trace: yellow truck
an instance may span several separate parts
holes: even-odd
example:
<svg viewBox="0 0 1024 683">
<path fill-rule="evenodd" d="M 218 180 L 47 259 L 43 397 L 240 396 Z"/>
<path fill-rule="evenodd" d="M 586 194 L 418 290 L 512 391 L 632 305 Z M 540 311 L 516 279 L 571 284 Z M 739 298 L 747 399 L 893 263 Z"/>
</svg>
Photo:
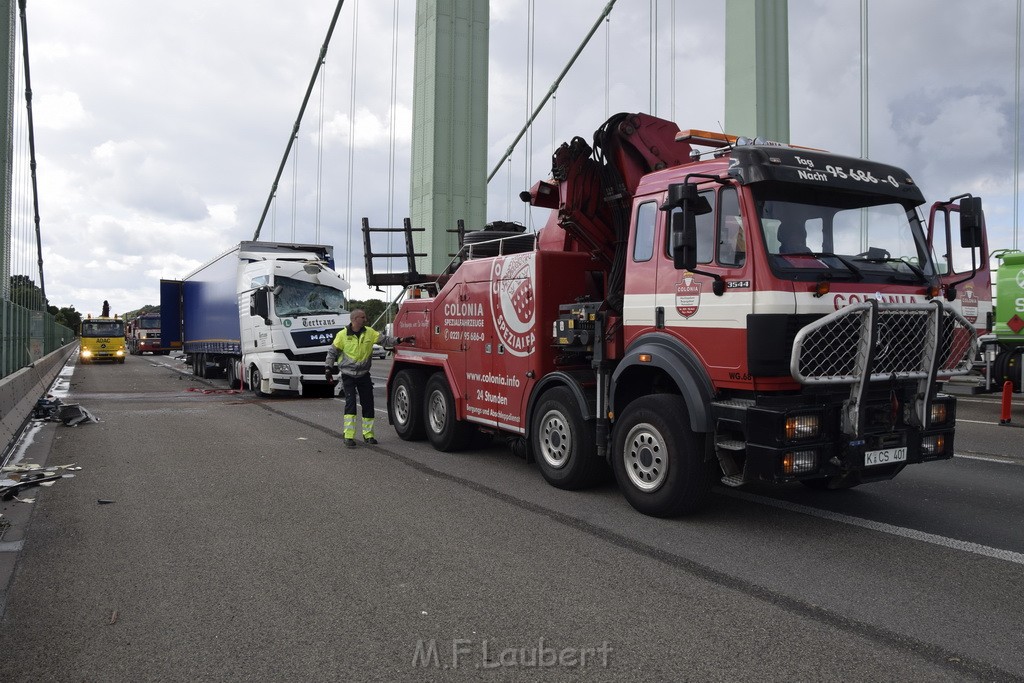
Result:
<svg viewBox="0 0 1024 683">
<path fill-rule="evenodd" d="M 82 363 L 109 361 L 124 364 L 126 351 L 125 322 L 116 315 L 112 318 L 104 317 L 93 318 L 90 314 L 81 324 L 79 359 Z"/>
</svg>

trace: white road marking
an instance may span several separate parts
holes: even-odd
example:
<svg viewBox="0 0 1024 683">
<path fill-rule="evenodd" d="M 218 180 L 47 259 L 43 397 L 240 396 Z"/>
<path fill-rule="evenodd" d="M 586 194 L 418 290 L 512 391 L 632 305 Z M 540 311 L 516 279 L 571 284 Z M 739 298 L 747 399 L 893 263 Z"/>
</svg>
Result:
<svg viewBox="0 0 1024 683">
<path fill-rule="evenodd" d="M 916 530 L 815 508 L 730 489 L 716 489 L 719 493 L 750 502 L 767 505 L 792 512 L 811 516 L 928 543 L 974 554 L 1024 565 L 1024 554 L 937 535 Z"/>
<path fill-rule="evenodd" d="M 995 456 L 986 456 L 962 454 L 954 454 L 954 457 L 959 458 L 976 460 L 999 463 L 1002 464 L 1011 464 L 1015 465 L 1021 463 L 1011 458 L 1007 457 L 1003 458 Z"/>
</svg>

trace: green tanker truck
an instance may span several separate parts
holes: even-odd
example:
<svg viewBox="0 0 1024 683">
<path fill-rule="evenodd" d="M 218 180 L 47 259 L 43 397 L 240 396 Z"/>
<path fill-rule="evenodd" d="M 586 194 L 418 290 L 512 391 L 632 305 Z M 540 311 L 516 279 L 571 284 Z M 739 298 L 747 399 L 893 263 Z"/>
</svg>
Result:
<svg viewBox="0 0 1024 683">
<path fill-rule="evenodd" d="M 1006 381 L 1012 382 L 1013 392 L 1022 392 L 1022 371 L 1021 356 L 1024 351 L 1024 252 L 1012 249 L 994 251 L 991 256 L 998 260 L 993 297 L 994 304 L 992 334 L 983 337 L 981 351 L 985 366 L 987 391 L 1000 391 Z"/>
</svg>

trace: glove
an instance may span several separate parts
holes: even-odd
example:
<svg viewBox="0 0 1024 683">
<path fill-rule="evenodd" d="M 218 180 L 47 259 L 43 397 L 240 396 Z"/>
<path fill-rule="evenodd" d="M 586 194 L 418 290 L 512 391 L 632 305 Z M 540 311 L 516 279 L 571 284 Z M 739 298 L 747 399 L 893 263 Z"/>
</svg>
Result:
<svg viewBox="0 0 1024 683">
<path fill-rule="evenodd" d="M 325 374 L 326 380 L 329 385 L 335 385 L 336 381 L 333 376 L 339 371 L 337 367 L 326 367 L 325 370 Z"/>
</svg>

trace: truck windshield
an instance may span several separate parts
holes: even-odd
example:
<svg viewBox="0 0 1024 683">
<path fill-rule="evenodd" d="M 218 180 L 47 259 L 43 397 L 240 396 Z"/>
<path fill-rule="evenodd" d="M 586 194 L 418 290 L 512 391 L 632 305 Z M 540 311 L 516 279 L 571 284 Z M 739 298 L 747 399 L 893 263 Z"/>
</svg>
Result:
<svg viewBox="0 0 1024 683">
<path fill-rule="evenodd" d="M 753 189 L 761 229 L 774 271 L 793 279 L 811 279 L 819 277 L 824 269 L 830 272 L 830 277 L 878 282 L 928 282 L 935 274 L 933 262 L 926 245 L 916 207 L 903 205 L 891 197 L 824 191 L 819 188 L 794 187 L 766 184 Z"/>
<path fill-rule="evenodd" d="M 347 310 L 347 301 L 342 291 L 322 285 L 279 276 L 275 280 L 275 288 L 281 287 L 274 299 L 276 313 L 280 316 L 295 316 L 334 313 L 339 313 Z"/>
<path fill-rule="evenodd" d="M 96 321 L 86 320 L 82 322 L 81 331 L 81 337 L 124 337 L 124 323 L 121 321 Z"/>
<path fill-rule="evenodd" d="M 137 327 L 140 329 L 153 330 L 161 329 L 161 320 L 157 317 L 151 318 L 147 317 L 138 319 Z"/>
</svg>

